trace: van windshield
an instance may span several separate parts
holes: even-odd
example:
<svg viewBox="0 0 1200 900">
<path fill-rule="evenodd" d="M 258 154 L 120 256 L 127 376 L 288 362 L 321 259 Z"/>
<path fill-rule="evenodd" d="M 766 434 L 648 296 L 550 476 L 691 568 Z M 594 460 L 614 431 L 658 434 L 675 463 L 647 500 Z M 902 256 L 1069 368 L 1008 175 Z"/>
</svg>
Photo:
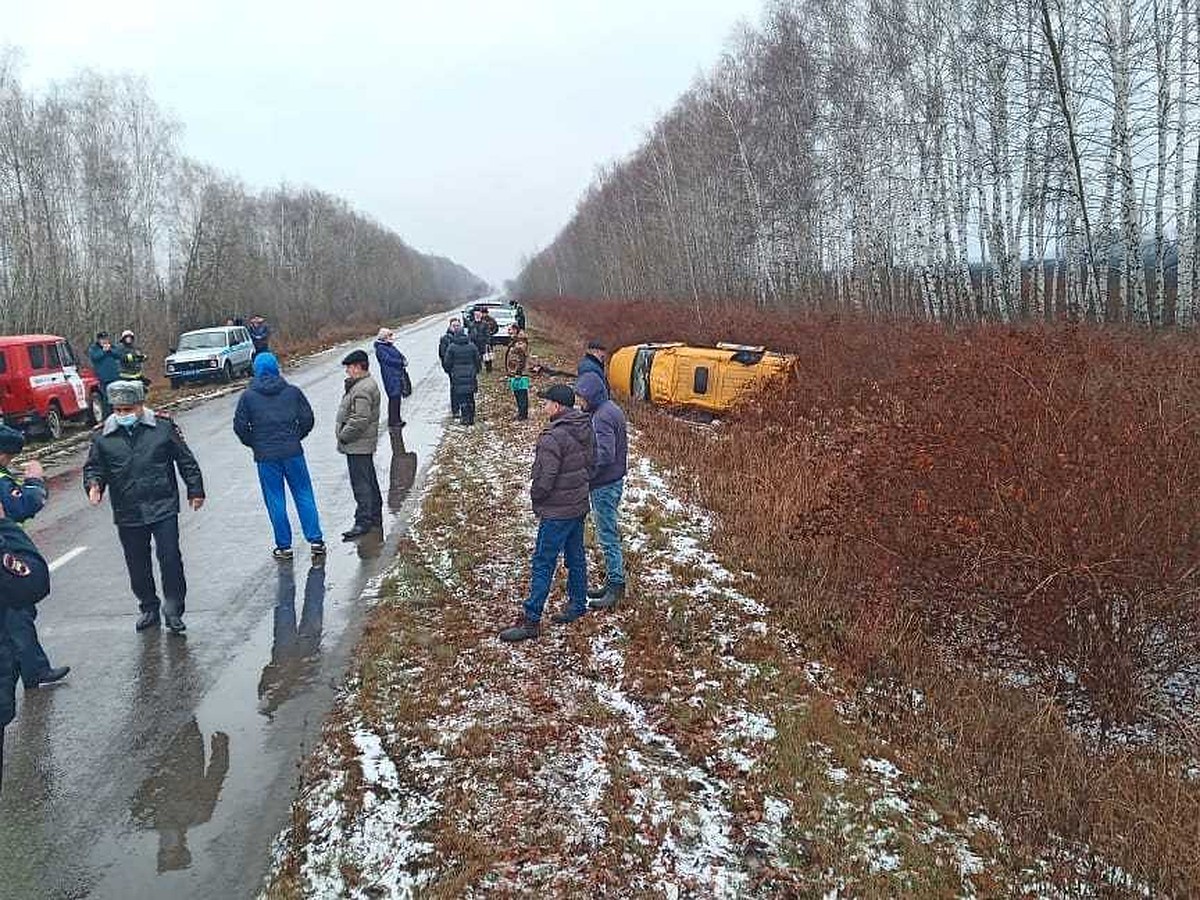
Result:
<svg viewBox="0 0 1200 900">
<path fill-rule="evenodd" d="M 187 334 L 180 337 L 177 350 L 181 351 L 207 349 L 222 348 L 227 346 L 226 336 L 224 332 L 203 332 Z"/>
</svg>

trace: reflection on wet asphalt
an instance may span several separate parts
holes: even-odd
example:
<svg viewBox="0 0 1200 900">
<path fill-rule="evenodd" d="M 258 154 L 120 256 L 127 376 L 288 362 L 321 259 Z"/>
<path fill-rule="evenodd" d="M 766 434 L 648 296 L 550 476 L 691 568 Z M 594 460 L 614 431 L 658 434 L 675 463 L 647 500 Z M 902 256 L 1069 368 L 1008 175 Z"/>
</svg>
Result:
<svg viewBox="0 0 1200 900">
<path fill-rule="evenodd" d="M 285 823 L 300 756 L 314 743 L 360 629 L 362 588 L 385 567 L 413 505 L 419 458 L 428 462 L 447 418 L 446 383 L 435 352 L 446 318 L 437 315 L 398 332 L 397 342 L 408 358 L 415 393 L 404 401 L 405 429 L 382 436 L 375 461 L 381 476 L 388 475 L 388 515 L 383 532 L 349 545 L 332 538 L 324 565 L 315 564 L 301 543 L 292 562 L 277 563 L 251 455 L 234 437 L 231 426 L 237 395 L 220 398 L 176 416 L 203 469 L 209 501 L 201 512 L 180 515 L 181 541 L 189 585 L 186 637 L 132 630 L 137 611 L 108 506 L 91 510 L 80 487 L 81 449 L 50 476 L 50 504 L 29 530 L 48 560 L 65 559 L 53 576 L 52 595 L 39 606 L 39 631 L 53 662 L 73 666 L 65 684 L 26 693 L 6 737 L 5 781 L 0 800 L 0 900 L 79 898 L 236 898 L 256 895 L 266 868 L 272 838 Z M 354 506 L 345 465 L 332 440 L 333 419 L 343 390 L 342 348 L 320 355 L 286 376 L 306 392 L 317 416 L 316 430 L 304 444 L 326 536 L 335 536 L 352 523 Z"/>
</svg>

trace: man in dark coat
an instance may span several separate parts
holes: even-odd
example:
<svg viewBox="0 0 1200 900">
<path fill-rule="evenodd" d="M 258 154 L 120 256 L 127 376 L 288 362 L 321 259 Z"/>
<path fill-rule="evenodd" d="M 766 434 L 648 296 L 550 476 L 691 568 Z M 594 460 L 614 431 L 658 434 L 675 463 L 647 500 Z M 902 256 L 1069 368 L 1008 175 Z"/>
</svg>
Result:
<svg viewBox="0 0 1200 900">
<path fill-rule="evenodd" d="M 531 499 L 534 512 L 539 520 L 536 544 L 532 560 L 529 592 L 520 620 L 499 634 L 501 641 L 514 642 L 538 637 L 543 610 L 552 584 L 559 555 L 563 555 L 568 573 L 567 585 L 568 603 L 566 611 L 552 615 L 552 621 L 559 624 L 573 622 L 587 612 L 587 571 L 583 540 L 584 522 L 589 509 L 588 483 L 594 460 L 594 437 L 589 416 L 574 408 L 575 394 L 566 384 L 554 384 L 537 395 L 544 400 L 543 409 L 550 421 L 537 441 L 531 479 Z"/>
<path fill-rule="evenodd" d="M 445 371 L 449 371 L 445 365 L 445 359 L 446 353 L 456 334 L 463 331 L 462 322 L 458 317 L 454 317 L 449 320 L 448 328 L 439 341 L 439 361 Z M 453 416 L 458 417 L 459 411 L 454 399 L 453 385 L 451 385 L 451 410 Z"/>
<path fill-rule="evenodd" d="M 6 519 L 19 525 L 35 516 L 44 506 L 49 497 L 40 463 L 32 459 L 26 466 L 22 476 L 11 470 L 13 457 L 25 447 L 23 433 L 0 423 L 0 506 Z M 26 690 L 59 681 L 71 671 L 69 666 L 53 667 L 40 641 L 36 627 L 37 607 L 32 604 L 9 606 L 3 614 L 16 650 L 21 680 Z"/>
<path fill-rule="evenodd" d="M 491 351 L 492 339 L 498 330 L 498 323 L 482 308 L 476 308 L 473 312 L 473 317 L 468 331 L 471 342 L 475 345 L 481 360 L 485 362 L 487 371 L 491 372 Z"/>
<path fill-rule="evenodd" d="M 187 630 L 182 619 L 185 609 L 186 582 L 179 542 L 179 493 L 176 469 L 184 481 L 191 509 L 198 511 L 204 505 L 205 495 L 201 470 L 176 423 L 144 406 L 144 387 L 138 382 L 118 381 L 109 386 L 109 398 L 114 410 L 93 440 L 83 471 L 83 484 L 92 505 L 98 507 L 107 491 L 110 495 L 114 521 L 122 544 L 133 593 L 138 598 L 141 614 L 134 628 L 139 631 L 160 625 L 160 605 L 167 627 L 177 635 Z M 151 546 L 153 540 L 162 575 L 164 602 L 160 604 L 152 569 Z"/>
<path fill-rule="evenodd" d="M 315 420 L 311 405 L 301 390 L 282 379 L 276 357 L 268 351 L 256 357 L 253 362 L 254 378 L 239 400 L 234 417 L 234 430 L 241 443 L 253 450 L 261 489 L 273 529 L 275 542 L 274 557 L 279 560 L 292 559 L 292 531 L 287 509 L 285 485 L 290 489 L 305 537 L 310 544 L 313 556 L 324 556 L 326 551 L 311 479 L 301 443 L 312 431 Z"/>
<path fill-rule="evenodd" d="M 336 416 L 335 427 L 338 451 L 346 456 L 349 476 L 356 505 L 354 526 L 342 535 L 344 541 L 356 540 L 382 528 L 383 501 L 373 458 L 378 443 L 381 402 L 379 388 L 369 374 L 369 357 L 364 350 L 354 350 L 342 360 L 346 375 L 345 391 Z"/>
<path fill-rule="evenodd" d="M 121 356 L 114 348 L 110 335 L 106 332 L 98 332 L 94 343 L 88 347 L 88 355 L 94 372 L 100 384 L 103 416 L 111 415 L 111 410 L 107 398 L 107 386 L 120 378 L 121 368 Z"/>
<path fill-rule="evenodd" d="M 595 459 L 589 483 L 590 500 L 596 535 L 605 556 L 606 580 L 603 587 L 588 591 L 591 609 L 614 609 L 625 596 L 625 574 L 619 527 L 619 510 L 627 467 L 628 440 L 626 419 L 622 410 L 612 401 L 602 380 L 593 372 L 587 372 L 577 380 L 576 391 L 592 421 L 595 438 Z"/>
<path fill-rule="evenodd" d="M 588 372 L 592 372 L 600 377 L 606 388 L 608 385 L 605 367 L 605 361 L 607 354 L 607 349 L 602 341 L 594 339 L 588 342 L 585 354 L 578 364 L 577 375 L 582 376 Z"/>
<path fill-rule="evenodd" d="M 50 592 L 49 569 L 44 559 L 20 526 L 6 518 L 0 504 L 0 782 L 3 770 L 3 731 L 16 715 L 16 683 L 18 675 L 17 649 L 7 626 L 7 610 L 16 607 L 32 607 Z"/>
<path fill-rule="evenodd" d="M 475 418 L 475 396 L 478 386 L 478 374 L 482 367 L 480 354 L 476 346 L 465 333 L 459 331 L 454 336 L 447 348 L 443 361 L 443 368 L 451 378 L 451 408 L 457 412 L 463 425 L 473 425 Z"/>
<path fill-rule="evenodd" d="M 269 342 L 271 334 L 271 330 L 261 315 L 253 315 L 250 320 L 248 331 L 253 345 L 253 354 L 256 358 L 261 353 L 269 352 Z"/>
<path fill-rule="evenodd" d="M 127 329 L 121 333 L 120 345 L 117 349 L 119 360 L 119 380 L 130 381 L 139 381 L 145 384 L 149 381 L 143 373 L 143 366 L 147 358 L 145 354 L 136 346 L 136 337 L 133 331 Z"/>
<path fill-rule="evenodd" d="M 387 416 L 388 428 L 400 428 L 405 424 L 401 416 L 401 407 L 407 377 L 407 361 L 405 355 L 394 345 L 394 334 L 391 329 L 381 327 L 374 346 L 385 393 L 388 399 Z"/>
</svg>

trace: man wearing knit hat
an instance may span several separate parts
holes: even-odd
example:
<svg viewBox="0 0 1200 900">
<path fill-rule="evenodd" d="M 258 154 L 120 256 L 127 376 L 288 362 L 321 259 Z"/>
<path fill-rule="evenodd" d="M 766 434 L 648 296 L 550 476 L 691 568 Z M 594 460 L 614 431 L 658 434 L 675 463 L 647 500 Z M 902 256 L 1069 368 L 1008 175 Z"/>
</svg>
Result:
<svg viewBox="0 0 1200 900">
<path fill-rule="evenodd" d="M 285 485 L 290 488 L 304 534 L 315 558 L 323 557 L 326 552 L 310 475 L 301 443 L 313 430 L 315 419 L 310 403 L 301 390 L 282 378 L 276 356 L 266 350 L 253 359 L 254 379 L 240 398 L 235 412 L 233 428 L 241 443 L 253 450 L 262 492 L 274 533 L 275 545 L 273 556 L 278 560 L 292 560 L 292 530 L 287 509 Z"/>
<path fill-rule="evenodd" d="M 160 608 L 168 630 L 178 635 L 187 630 L 182 619 L 185 609 L 186 583 L 179 541 L 179 491 L 176 471 L 184 481 L 190 506 L 197 512 L 206 502 L 201 470 L 178 425 L 169 418 L 144 407 L 144 386 L 138 381 L 117 381 L 109 386 L 108 397 L 114 410 L 93 439 L 83 471 L 83 483 L 91 504 L 99 507 L 106 492 L 110 497 L 114 520 L 123 548 L 133 593 L 137 596 L 141 613 L 135 627 L 138 632 L 160 625 Z M 153 573 L 151 550 L 152 540 L 159 563 L 164 597 L 160 603 Z"/>
<path fill-rule="evenodd" d="M 34 517 L 44 506 L 48 497 L 43 471 L 38 461 L 29 461 L 22 477 L 11 470 L 13 457 L 21 452 L 24 446 L 23 433 L 0 423 L 0 509 L 7 520 L 19 524 Z M 16 653 L 21 680 L 26 690 L 59 681 L 69 673 L 70 666 L 53 667 L 40 641 L 36 627 L 37 607 L 33 603 L 7 606 L 2 613 Z"/>
</svg>

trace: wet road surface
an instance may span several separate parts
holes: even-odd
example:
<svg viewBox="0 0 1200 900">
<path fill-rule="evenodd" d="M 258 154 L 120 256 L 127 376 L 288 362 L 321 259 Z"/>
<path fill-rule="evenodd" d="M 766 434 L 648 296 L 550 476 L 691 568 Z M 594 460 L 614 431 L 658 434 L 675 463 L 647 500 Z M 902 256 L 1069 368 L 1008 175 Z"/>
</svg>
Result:
<svg viewBox="0 0 1200 900">
<path fill-rule="evenodd" d="M 54 568 L 52 595 L 39 606 L 39 631 L 53 664 L 73 666 L 66 682 L 23 694 L 17 720 L 8 728 L 0 812 L 0 898 L 233 898 L 257 895 L 268 862 L 271 840 L 285 822 L 302 754 L 313 745 L 362 623 L 361 591 L 386 563 L 413 504 L 403 482 L 389 494 L 389 475 L 411 480 L 430 458 L 447 416 L 448 390 L 435 350 L 446 319 L 439 314 L 398 331 L 396 343 L 407 356 L 415 392 L 404 402 L 406 456 L 394 458 L 384 427 L 375 463 L 385 495 L 385 538 L 343 545 L 339 534 L 353 523 L 353 502 L 343 457 L 334 449 L 333 421 L 344 385 L 340 360 L 347 347 L 324 353 L 285 375 L 306 392 L 316 413 L 316 428 L 305 444 L 330 555 L 323 566 L 313 567 L 292 510 L 296 559 L 278 564 L 250 453 L 237 442 L 230 426 L 238 395 L 221 398 L 176 416 L 203 469 L 208 503 L 199 513 L 185 508 L 179 519 L 188 584 L 186 637 L 133 630 L 137 613 L 108 503 L 90 509 L 79 481 L 83 451 L 51 475 L 51 501 L 28 530 Z"/>
</svg>

